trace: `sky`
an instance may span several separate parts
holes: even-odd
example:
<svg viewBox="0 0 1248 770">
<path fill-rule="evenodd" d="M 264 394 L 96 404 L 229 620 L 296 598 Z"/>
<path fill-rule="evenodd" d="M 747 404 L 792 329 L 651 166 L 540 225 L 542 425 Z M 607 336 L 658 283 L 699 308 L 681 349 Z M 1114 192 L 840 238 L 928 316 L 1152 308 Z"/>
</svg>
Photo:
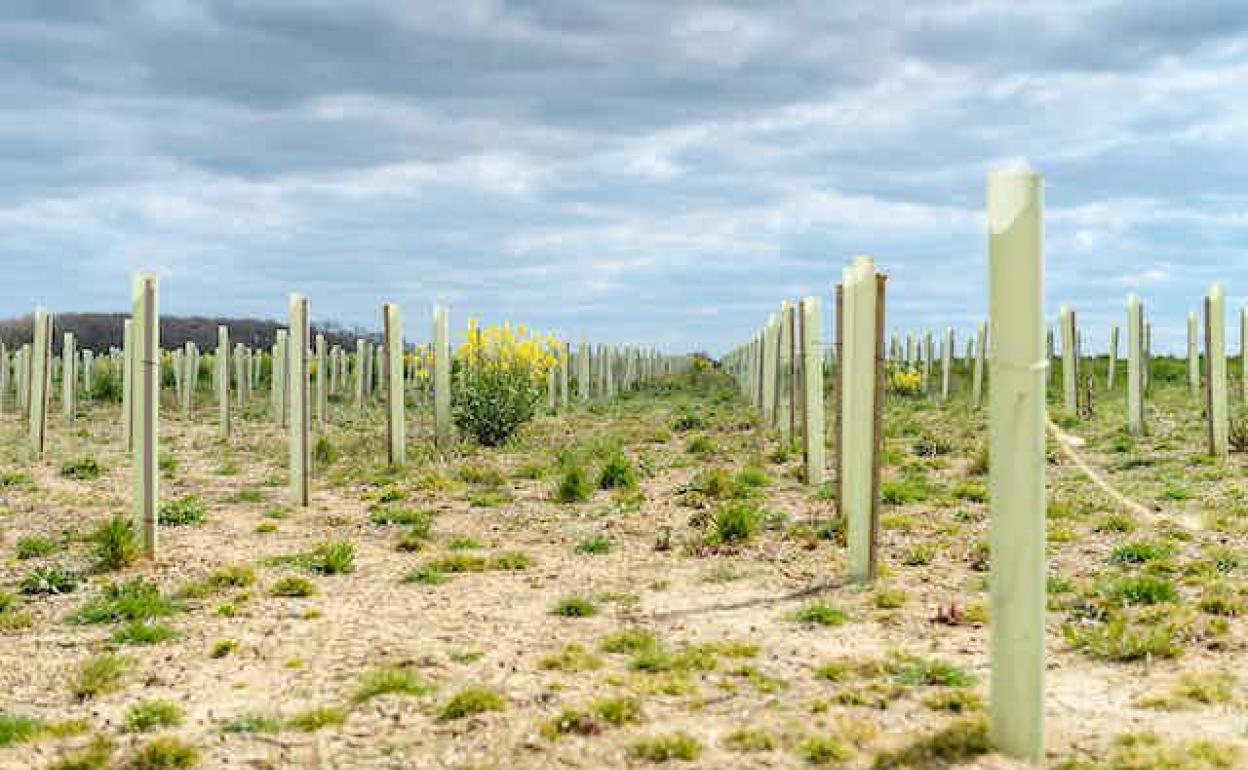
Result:
<svg viewBox="0 0 1248 770">
<path fill-rule="evenodd" d="M 0 14 L 0 317 L 26 313 L 39 304 L 58 311 L 124 311 L 134 272 L 158 274 L 163 314 L 285 316 L 290 291 L 309 295 L 313 320 L 379 328 L 383 301 L 400 303 L 409 337 L 427 338 L 431 306 L 447 302 L 457 327 L 469 316 L 522 323 L 577 339 L 719 353 L 748 338 L 783 299 L 830 293 L 853 255 L 870 254 L 888 276 L 890 328 L 971 330 L 987 312 L 986 178 L 991 169 L 1024 160 L 1046 177 L 1047 301 L 1075 307 L 1093 350 L 1125 316 L 1126 295 L 1139 292 L 1152 314 L 1156 350 L 1182 346 L 1186 318 L 1213 280 L 1224 280 L 1234 309 L 1248 296 L 1248 13 L 1241 2 L 976 1 L 919 3 L 896 0 L 702 3 L 667 0 L 150 0 L 6 0 Z"/>
</svg>

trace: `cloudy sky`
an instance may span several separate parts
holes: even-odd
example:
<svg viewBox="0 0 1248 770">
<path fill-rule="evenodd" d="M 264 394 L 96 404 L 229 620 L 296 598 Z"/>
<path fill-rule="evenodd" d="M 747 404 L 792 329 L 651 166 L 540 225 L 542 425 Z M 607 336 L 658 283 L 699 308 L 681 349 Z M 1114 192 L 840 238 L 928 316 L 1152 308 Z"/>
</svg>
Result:
<svg viewBox="0 0 1248 770">
<path fill-rule="evenodd" d="M 1158 343 L 1178 343 L 1184 318 L 1212 279 L 1224 279 L 1236 305 L 1248 296 L 1248 16 L 1240 2 L 988 0 L 918 3 L 897 0 L 701 3 L 666 0 L 203 0 L 8 0 L 0 18 L 0 316 L 27 312 L 37 303 L 58 310 L 122 310 L 131 273 L 148 268 L 161 276 L 163 313 L 284 315 L 287 292 L 308 293 L 316 319 L 377 327 L 382 300 L 401 302 L 413 336 L 423 337 L 431 304 L 448 301 L 458 317 L 506 318 L 580 337 L 722 351 L 746 336 L 784 297 L 827 295 L 851 255 L 870 253 L 890 275 L 890 325 L 901 328 L 971 327 L 986 310 L 985 178 L 990 168 L 1024 158 L 1047 176 L 1048 301 L 1075 305 L 1098 345 L 1131 290 L 1141 293 L 1154 313 Z"/>
</svg>

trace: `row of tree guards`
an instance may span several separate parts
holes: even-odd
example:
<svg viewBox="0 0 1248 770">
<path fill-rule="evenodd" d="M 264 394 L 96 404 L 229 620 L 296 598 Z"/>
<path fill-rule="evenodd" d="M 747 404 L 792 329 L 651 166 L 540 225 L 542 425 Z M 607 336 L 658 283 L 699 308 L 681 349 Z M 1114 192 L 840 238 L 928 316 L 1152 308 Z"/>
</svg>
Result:
<svg viewBox="0 0 1248 770">
<path fill-rule="evenodd" d="M 361 338 L 352 354 L 336 346 L 328 350 L 323 334 L 311 335 L 308 298 L 298 294 L 290 296 L 288 329 L 279 330 L 269 352 L 230 343 L 228 327 L 219 326 L 216 351 L 202 355 L 193 342 L 168 352 L 160 344 L 157 279 L 144 273 L 134 279 L 132 316 L 124 321 L 123 348 L 103 354 L 110 367 L 121 368 L 122 443 L 132 454 L 135 523 L 148 558 L 157 556 L 159 420 L 163 373 L 171 369 L 176 409 L 188 418 L 195 414 L 194 401 L 200 378 L 201 357 L 209 362 L 221 439 L 231 440 L 232 406 L 247 406 L 267 379 L 271 418 L 289 433 L 289 501 L 296 506 L 308 506 L 311 474 L 310 434 L 330 421 L 329 395 L 353 392 L 355 408 L 363 410 L 379 396 L 385 406 L 387 461 L 396 467 L 406 462 L 408 397 L 413 390 L 433 397 L 435 447 L 444 452 L 458 439 L 452 420 L 453 361 L 448 309 L 438 305 L 433 312 L 432 344 L 418 347 L 405 344 L 400 306 L 389 302 L 382 306 L 383 332 L 380 344 Z M 38 457 L 44 453 L 53 385 L 60 379 L 64 427 L 73 427 L 79 389 L 90 395 L 101 357 L 76 347 L 72 333 L 65 333 L 59 356 L 53 355 L 52 315 L 41 308 L 35 312 L 32 339 L 10 354 L 0 342 L 0 413 L 14 405 L 27 424 L 31 451 Z M 574 352 L 567 342 L 557 342 L 558 353 L 546 375 L 547 403 L 551 411 L 598 397 L 607 397 L 688 367 L 690 359 L 645 349 L 581 343 Z"/>
<path fill-rule="evenodd" d="M 996 747 L 1014 756 L 1039 761 L 1044 745 L 1043 683 L 1046 574 L 1044 474 L 1047 382 L 1060 376 L 1061 409 L 1077 418 L 1089 416 L 1094 384 L 1074 308 L 1060 307 L 1057 335 L 1045 325 L 1043 292 L 1042 179 L 1031 172 L 999 172 L 990 176 L 988 192 L 990 317 L 968 340 L 963 363 L 970 372 L 970 401 L 978 409 L 988 389 L 989 411 L 992 680 L 992 735 Z M 795 304 L 786 300 L 751 339 L 724 357 L 725 366 L 760 413 L 763 425 L 787 444 L 801 438 L 808 484 L 825 483 L 824 374 L 832 370 L 832 473 L 848 545 L 847 578 L 865 583 L 876 578 L 884 399 L 889 378 L 902 371 L 918 379 L 920 392 L 931 392 L 937 382 L 932 371 L 939 361 L 939 399 L 949 400 L 957 361 L 954 329 L 946 329 L 937 348 L 933 334 L 885 336 L 886 280 L 869 257 L 856 257 L 835 287 L 834 342 L 823 345 L 819 297 L 807 297 Z M 1229 450 L 1226 297 L 1223 285 L 1214 282 L 1203 302 L 1203 333 L 1197 312 L 1188 314 L 1187 368 L 1190 391 L 1203 396 L 1209 453 L 1224 457 Z M 1152 332 L 1140 298 L 1130 295 L 1126 307 L 1126 399 L 1130 434 L 1145 434 Z M 1120 328 L 1110 330 L 1103 385 L 1113 392 L 1118 377 Z M 1248 310 L 1239 315 L 1243 397 L 1248 402 Z"/>
</svg>

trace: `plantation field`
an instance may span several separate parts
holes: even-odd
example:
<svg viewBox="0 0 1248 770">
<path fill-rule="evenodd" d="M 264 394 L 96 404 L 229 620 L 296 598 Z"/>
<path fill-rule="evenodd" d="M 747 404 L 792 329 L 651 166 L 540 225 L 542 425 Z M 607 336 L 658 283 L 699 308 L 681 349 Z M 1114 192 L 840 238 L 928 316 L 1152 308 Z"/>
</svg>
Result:
<svg viewBox="0 0 1248 770">
<path fill-rule="evenodd" d="M 109 518 L 129 511 L 132 470 L 120 444 L 119 407 L 84 403 L 74 428 L 52 413 L 46 458 L 32 462 L 21 422 L 9 412 L 0 423 L 0 768 L 204 767 L 579 768 L 668 766 L 710 768 L 1024 766 L 985 752 L 983 718 L 988 691 L 987 490 L 984 413 L 970 408 L 964 370 L 950 402 L 891 395 L 886 412 L 879 582 L 866 588 L 846 585 L 844 543 L 831 486 L 813 490 L 800 483 L 801 456 L 755 428 L 756 417 L 727 377 L 702 373 L 538 418 L 502 449 L 460 444 L 446 459 L 434 455 L 428 405 L 409 409 L 407 465 L 386 468 L 383 406 L 363 414 L 337 401 L 314 450 L 311 508 L 286 506 L 287 439 L 259 398 L 236 419 L 228 446 L 219 438 L 207 389 L 189 420 L 170 401 L 161 421 L 161 556 L 156 565 L 130 560 L 123 527 Z M 1223 464 L 1207 457 L 1199 400 L 1188 393 L 1179 362 L 1156 361 L 1145 439 L 1127 437 L 1124 393 L 1105 394 L 1100 374 L 1090 420 L 1049 411 L 1062 428 L 1087 442 L 1076 450 L 1113 486 L 1150 510 L 1131 512 L 1104 495 L 1050 442 L 1048 675 L 1049 765 L 1090 770 L 1218 770 L 1248 762 L 1244 610 L 1248 589 L 1248 491 L 1240 452 Z"/>
</svg>

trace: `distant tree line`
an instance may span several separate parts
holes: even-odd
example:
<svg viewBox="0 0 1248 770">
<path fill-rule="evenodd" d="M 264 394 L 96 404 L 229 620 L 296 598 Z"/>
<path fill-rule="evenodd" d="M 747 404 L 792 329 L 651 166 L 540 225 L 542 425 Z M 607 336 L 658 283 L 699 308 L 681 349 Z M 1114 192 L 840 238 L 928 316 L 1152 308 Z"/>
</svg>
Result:
<svg viewBox="0 0 1248 770">
<path fill-rule="evenodd" d="M 216 346 L 218 325 L 229 327 L 231 344 L 242 343 L 252 348 L 273 346 L 277 329 L 285 328 L 285 324 L 276 321 L 245 318 L 224 318 L 163 316 L 160 320 L 161 345 L 167 349 L 181 347 L 187 342 L 194 342 L 202 352 L 213 351 Z M 79 348 L 87 348 L 101 352 L 113 347 L 121 348 L 123 343 L 123 322 L 129 316 L 119 313 L 60 313 L 53 318 L 55 348 L 58 353 L 64 332 L 73 332 Z M 355 328 L 347 328 L 333 322 L 313 326 L 312 334 L 323 333 L 329 346 L 338 345 L 353 350 L 357 338 L 376 340 L 381 336 L 377 333 Z M 0 321 L 0 338 L 11 350 L 32 340 L 33 314 Z"/>
</svg>

